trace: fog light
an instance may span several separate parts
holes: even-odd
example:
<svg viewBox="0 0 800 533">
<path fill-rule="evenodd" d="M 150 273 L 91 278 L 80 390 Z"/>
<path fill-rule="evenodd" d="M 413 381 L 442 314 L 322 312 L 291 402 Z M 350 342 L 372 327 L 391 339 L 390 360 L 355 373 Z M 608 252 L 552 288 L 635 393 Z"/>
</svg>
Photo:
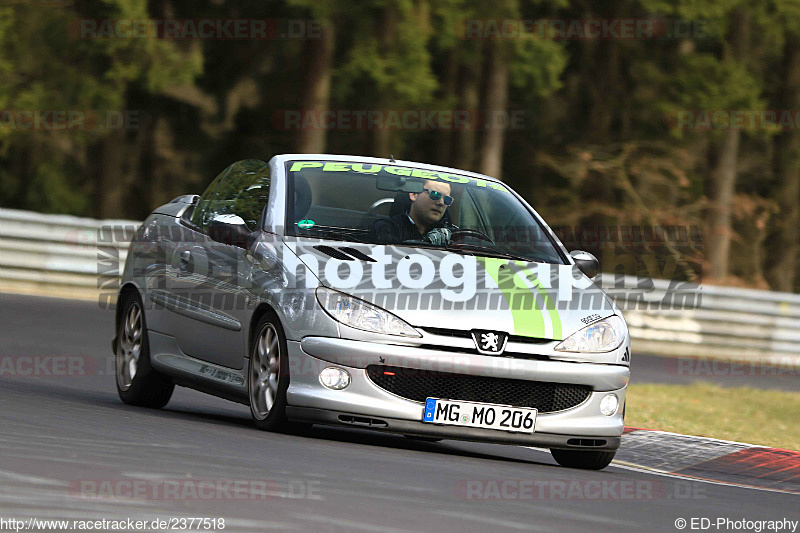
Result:
<svg viewBox="0 0 800 533">
<path fill-rule="evenodd" d="M 614 415 L 617 411 L 619 403 L 618 397 L 614 394 L 608 394 L 601 400 L 600 405 L 600 410 L 602 414 L 606 416 L 610 416 Z"/>
<path fill-rule="evenodd" d="M 350 374 L 346 370 L 336 367 L 327 367 L 320 372 L 319 379 L 322 385 L 333 390 L 341 390 L 345 388 L 350 384 L 351 378 Z"/>
</svg>

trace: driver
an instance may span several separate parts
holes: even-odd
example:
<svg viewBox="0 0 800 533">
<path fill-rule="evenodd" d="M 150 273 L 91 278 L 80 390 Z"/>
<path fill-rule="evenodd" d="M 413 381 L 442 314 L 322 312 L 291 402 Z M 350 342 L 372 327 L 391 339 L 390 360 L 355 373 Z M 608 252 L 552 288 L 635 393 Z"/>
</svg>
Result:
<svg viewBox="0 0 800 533">
<path fill-rule="evenodd" d="M 374 225 L 374 231 L 378 242 L 390 244 L 402 242 L 408 240 L 422 240 L 431 244 L 446 246 L 449 242 L 451 229 L 456 227 L 443 220 L 447 207 L 452 204 L 453 199 L 450 195 L 451 189 L 448 183 L 429 180 L 425 180 L 422 193 L 408 193 L 411 203 L 410 208 L 406 211 L 395 215 L 388 219 L 377 221 Z"/>
</svg>

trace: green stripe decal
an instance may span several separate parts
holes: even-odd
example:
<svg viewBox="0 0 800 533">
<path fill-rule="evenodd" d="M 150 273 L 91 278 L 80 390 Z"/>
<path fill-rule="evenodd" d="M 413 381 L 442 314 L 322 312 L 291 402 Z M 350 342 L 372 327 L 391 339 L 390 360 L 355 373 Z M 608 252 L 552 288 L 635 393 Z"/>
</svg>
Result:
<svg viewBox="0 0 800 533">
<path fill-rule="evenodd" d="M 555 303 L 550 296 L 550 295 L 542 285 L 538 278 L 530 269 L 523 266 L 526 263 L 520 262 L 516 262 L 517 265 L 521 267 L 522 272 L 527 276 L 542 297 L 551 320 L 553 330 L 551 338 L 555 340 L 563 340 L 562 325 L 558 311 Z"/>
<path fill-rule="evenodd" d="M 522 305 L 525 300 L 535 296 L 527 286 L 519 287 L 515 281 L 516 273 L 511 269 L 508 261 L 497 258 L 479 258 L 477 260 L 496 284 L 502 293 L 511 311 L 514 327 L 514 335 L 526 336 L 536 338 L 545 338 L 546 332 L 543 311 L 538 309 L 525 310 Z M 552 308 L 549 315 L 553 321 L 554 337 L 556 333 L 556 322 L 559 340 L 561 335 L 561 322 L 549 296 L 539 285 L 539 281 L 534 276 L 532 280 L 538 291 L 544 298 L 548 308 Z"/>
</svg>

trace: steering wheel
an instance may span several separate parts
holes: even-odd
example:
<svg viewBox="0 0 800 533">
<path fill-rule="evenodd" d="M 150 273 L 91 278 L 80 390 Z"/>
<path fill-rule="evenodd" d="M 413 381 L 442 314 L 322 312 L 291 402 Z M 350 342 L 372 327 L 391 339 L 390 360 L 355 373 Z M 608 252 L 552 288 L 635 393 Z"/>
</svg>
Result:
<svg viewBox="0 0 800 533">
<path fill-rule="evenodd" d="M 486 241 L 494 245 L 495 243 L 489 236 L 478 230 L 460 228 L 458 229 L 453 229 L 451 233 L 450 241 L 455 242 L 462 241 L 464 237 L 473 237 L 483 241 Z"/>
<path fill-rule="evenodd" d="M 378 208 L 385 204 L 394 202 L 394 198 L 383 198 L 376 201 L 368 208 L 367 213 L 369 215 L 374 215 Z"/>
</svg>

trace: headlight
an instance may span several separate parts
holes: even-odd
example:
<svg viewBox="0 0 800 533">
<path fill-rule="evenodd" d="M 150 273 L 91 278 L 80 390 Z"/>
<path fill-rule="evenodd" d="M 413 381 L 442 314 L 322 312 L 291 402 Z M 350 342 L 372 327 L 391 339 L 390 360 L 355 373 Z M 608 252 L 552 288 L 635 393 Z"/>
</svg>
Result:
<svg viewBox="0 0 800 533">
<path fill-rule="evenodd" d="M 331 289 L 320 287 L 315 293 L 320 304 L 331 317 L 341 323 L 354 328 L 381 334 L 415 337 L 423 336 L 404 321 L 385 310 L 354 297 Z"/>
<path fill-rule="evenodd" d="M 623 321 L 619 316 L 613 315 L 590 325 L 575 333 L 554 347 L 556 351 L 590 353 L 608 352 L 617 348 L 625 341 L 626 327 Z"/>
</svg>

